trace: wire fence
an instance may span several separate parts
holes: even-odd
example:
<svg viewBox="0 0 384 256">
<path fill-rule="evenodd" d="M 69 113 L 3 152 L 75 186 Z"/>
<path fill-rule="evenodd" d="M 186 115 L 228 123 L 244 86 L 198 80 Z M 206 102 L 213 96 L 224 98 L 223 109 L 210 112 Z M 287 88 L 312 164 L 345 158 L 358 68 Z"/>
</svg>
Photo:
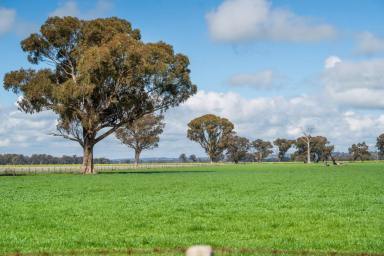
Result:
<svg viewBox="0 0 384 256">
<path fill-rule="evenodd" d="M 37 174 L 52 173 L 80 173 L 81 165 L 17 165 L 5 165 L 0 167 L 0 175 L 10 175 L 8 176 L 17 175 Z M 134 164 L 123 164 L 99 165 L 95 165 L 96 172 L 111 172 L 115 171 L 136 170 L 154 169 L 175 168 L 183 168 L 209 166 L 216 166 L 229 165 L 232 163 L 227 163 L 221 162 L 223 163 L 144 163 L 136 165 Z"/>
<path fill-rule="evenodd" d="M 205 167 L 209 167 L 230 165 L 234 165 L 234 163 L 228 162 L 194 162 L 178 163 L 172 162 L 174 163 L 141 163 L 137 165 L 132 163 L 122 164 L 99 164 L 95 165 L 96 172 L 106 172 L 138 170 L 155 169 L 180 168 Z M 81 173 L 81 164 L 63 164 L 41 165 L 35 164 L 37 165 L 0 165 L 0 176 L 10 176 L 25 175 L 38 174 L 61 173 Z M 303 164 L 302 162 L 296 162 L 293 161 L 289 162 L 261 162 L 264 164 Z M 359 161 L 338 161 L 337 164 L 340 165 L 358 163 L 362 163 Z M 240 162 L 236 165 L 258 165 L 261 163 L 255 162 Z M 364 162 L 371 163 L 384 163 L 384 160 L 372 160 Z M 322 164 L 323 162 L 317 164 Z"/>
</svg>

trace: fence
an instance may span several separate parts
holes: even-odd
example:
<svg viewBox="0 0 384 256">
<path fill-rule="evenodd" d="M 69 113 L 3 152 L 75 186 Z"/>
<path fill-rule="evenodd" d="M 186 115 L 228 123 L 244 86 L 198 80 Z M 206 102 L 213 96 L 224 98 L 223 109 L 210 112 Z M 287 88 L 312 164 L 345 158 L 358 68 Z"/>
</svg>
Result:
<svg viewBox="0 0 384 256">
<path fill-rule="evenodd" d="M 81 165 L 21 165 L 5 165 L 0 167 L 0 175 L 7 175 L 11 176 L 13 175 L 32 174 L 55 173 L 80 173 Z M 139 165 L 131 164 L 123 164 L 101 165 L 95 165 L 95 170 L 98 172 L 108 172 L 130 170 L 159 169 L 168 168 L 194 167 L 209 166 L 227 165 L 231 163 L 144 163 Z"/>
</svg>

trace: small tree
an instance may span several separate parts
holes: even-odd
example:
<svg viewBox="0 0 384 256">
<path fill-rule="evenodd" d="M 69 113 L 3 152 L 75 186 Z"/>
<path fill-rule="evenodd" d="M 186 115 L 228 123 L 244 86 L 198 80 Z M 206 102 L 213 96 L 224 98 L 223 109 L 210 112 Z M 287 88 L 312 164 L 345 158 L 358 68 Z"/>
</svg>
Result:
<svg viewBox="0 0 384 256">
<path fill-rule="evenodd" d="M 317 162 L 322 161 L 320 160 L 325 161 L 330 158 L 334 161 L 332 154 L 334 147 L 333 145 L 330 145 L 330 143 L 326 137 L 322 136 L 311 136 L 309 145 L 308 145 L 307 140 L 304 136 L 299 138 L 298 138 L 295 143 L 296 151 L 294 155 L 299 158 L 304 159 L 308 162 L 308 153 L 309 151 L 309 161 L 313 161 Z M 309 146 L 309 150 L 308 151 L 308 146 Z"/>
<path fill-rule="evenodd" d="M 179 161 L 183 163 L 189 162 L 188 161 L 187 157 L 185 153 L 182 153 L 179 157 Z"/>
<path fill-rule="evenodd" d="M 306 151 L 307 159 L 307 163 L 311 163 L 311 141 L 312 137 L 311 133 L 313 132 L 314 128 L 310 127 L 309 127 L 304 131 L 303 132 L 303 136 L 298 139 L 302 140 L 306 145 Z"/>
<path fill-rule="evenodd" d="M 226 153 L 228 160 L 233 162 L 237 164 L 240 161 L 245 159 L 250 146 L 249 144 L 249 140 L 246 138 L 235 135 L 231 135 L 228 141 L 227 151 Z"/>
<path fill-rule="evenodd" d="M 383 159 L 384 155 L 384 133 L 380 135 L 377 138 L 376 146 L 378 150 L 378 155 L 380 159 Z"/>
<path fill-rule="evenodd" d="M 211 114 L 207 114 L 197 118 L 189 122 L 188 126 L 187 137 L 193 141 L 195 141 L 199 143 L 208 155 L 212 163 L 218 161 L 223 158 L 223 153 L 227 147 L 229 138 L 232 133 L 234 126 L 228 119 L 219 117 Z"/>
<path fill-rule="evenodd" d="M 158 147 L 158 143 L 160 139 L 159 136 L 163 131 L 165 125 L 163 122 L 163 116 L 157 116 L 153 114 L 147 114 L 141 118 L 128 125 L 128 124 L 121 127 L 116 131 L 116 136 L 122 143 L 126 145 L 130 148 L 134 149 L 135 154 L 134 158 L 136 163 L 134 164 L 139 165 L 140 155 L 144 150 L 149 150 Z"/>
<path fill-rule="evenodd" d="M 368 145 L 364 142 L 360 143 L 354 144 L 349 148 L 349 154 L 350 152 L 353 161 L 359 159 L 362 161 L 367 160 L 369 159 L 371 155 L 369 151 L 367 150 L 369 149 Z"/>
<path fill-rule="evenodd" d="M 163 42 L 153 43 L 146 43 L 141 40 L 140 31 L 132 28 L 131 24 L 125 20 L 117 18 L 110 18 L 90 20 L 82 20 L 72 17 L 50 17 L 41 27 L 39 33 L 34 33 L 21 42 L 21 47 L 28 55 L 28 61 L 35 65 L 42 64 L 38 69 L 22 69 L 7 73 L 4 78 L 4 88 L 22 96 L 18 103 L 20 109 L 27 113 L 32 113 L 50 110 L 58 115 L 58 131 L 56 135 L 79 143 L 83 149 L 83 158 L 82 173 L 94 173 L 93 156 L 94 146 L 122 126 L 131 124 L 144 115 L 158 111 L 164 111 L 183 102 L 196 92 L 196 86 L 191 83 L 189 75 L 189 59 L 184 55 L 174 53 L 172 46 Z"/>
<path fill-rule="evenodd" d="M 189 156 L 189 160 L 192 162 L 197 162 L 198 160 L 198 159 L 195 154 L 193 154 Z"/>
<path fill-rule="evenodd" d="M 326 145 L 325 147 L 324 145 L 323 152 L 323 160 L 328 166 L 327 161 L 329 159 L 331 159 L 333 163 L 333 165 L 337 165 L 336 160 L 333 155 L 332 152 L 333 154 L 334 149 L 334 145 Z"/>
<path fill-rule="evenodd" d="M 272 143 L 268 141 L 264 141 L 260 139 L 258 139 L 252 142 L 252 146 L 255 150 L 255 157 L 256 161 L 260 162 L 271 154 L 273 151 L 271 150 L 273 147 Z"/>
<path fill-rule="evenodd" d="M 333 147 L 330 143 L 326 137 L 322 136 L 313 136 L 311 140 L 311 154 L 313 157 L 313 159 L 315 162 L 324 161 L 327 159 L 332 152 L 333 151 Z"/>
<path fill-rule="evenodd" d="M 285 155 L 290 148 L 294 145 L 295 141 L 294 140 L 290 140 L 282 138 L 277 138 L 273 143 L 278 149 L 278 155 L 279 161 L 283 161 L 285 156 Z"/>
</svg>

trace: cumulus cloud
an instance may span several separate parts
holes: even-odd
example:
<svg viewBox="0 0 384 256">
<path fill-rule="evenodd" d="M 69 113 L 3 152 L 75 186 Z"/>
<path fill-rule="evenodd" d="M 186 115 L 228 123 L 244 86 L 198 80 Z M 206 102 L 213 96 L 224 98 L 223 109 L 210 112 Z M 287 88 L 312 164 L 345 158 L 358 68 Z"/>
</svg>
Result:
<svg viewBox="0 0 384 256">
<path fill-rule="evenodd" d="M 372 127 L 378 126 L 379 127 L 383 128 L 384 122 L 384 115 L 381 115 L 376 118 L 373 118 L 369 116 L 360 116 L 355 113 L 351 111 L 348 111 L 343 114 L 345 120 L 349 126 L 350 130 L 354 132 L 362 132 L 365 130 L 369 130 L 371 126 Z"/>
<path fill-rule="evenodd" d="M 101 0 L 97 1 L 96 6 L 93 8 L 86 11 L 81 11 L 76 1 L 72 0 L 68 0 L 48 15 L 51 16 L 57 16 L 61 17 L 68 16 L 73 16 L 85 19 L 91 19 L 104 16 L 112 7 L 112 4 L 110 0 Z"/>
<path fill-rule="evenodd" d="M 6 138 L 4 139 L 0 139 L 0 148 L 3 147 L 9 146 L 10 144 L 10 139 Z"/>
<path fill-rule="evenodd" d="M 289 98 L 281 97 L 259 97 L 248 99 L 236 93 L 231 92 L 223 93 L 200 91 L 180 107 L 171 110 L 166 116 L 167 125 L 161 141 L 159 150 L 180 153 L 184 152 L 191 153 L 202 152 L 198 146 L 186 139 L 187 124 L 190 120 L 203 114 L 210 113 L 229 118 L 235 125 L 235 130 L 241 135 L 253 139 L 259 138 L 272 140 L 278 137 L 295 138 L 302 135 L 303 127 L 314 127 L 314 134 L 327 136 L 336 146 L 336 150 L 345 151 L 353 143 L 364 140 L 373 143 L 377 135 L 384 131 L 384 115 L 372 115 L 340 110 L 338 106 L 321 97 L 301 96 Z M 166 145 L 166 150 L 162 141 L 172 139 L 175 143 Z"/>
<path fill-rule="evenodd" d="M 334 56 L 327 59 L 326 64 L 326 68 L 322 76 L 322 78 L 326 92 L 333 100 L 339 104 L 352 107 L 369 108 L 375 108 L 384 109 L 384 104 L 383 100 L 384 94 L 384 59 L 375 59 L 360 61 L 342 61 L 337 57 Z"/>
<path fill-rule="evenodd" d="M 331 103 L 325 98 L 304 95 L 290 98 L 282 97 L 264 97 L 246 98 L 234 92 L 222 93 L 200 91 L 179 107 L 171 109 L 165 114 L 166 126 L 157 149 L 143 152 L 143 157 L 176 157 L 182 153 L 204 156 L 205 154 L 199 145 L 186 138 L 187 124 L 192 119 L 205 114 L 211 113 L 228 118 L 232 121 L 238 134 L 253 140 L 257 138 L 272 140 L 278 137 L 295 138 L 302 135 L 303 127 L 315 127 L 314 135 L 324 135 L 336 146 L 336 150 L 345 151 L 353 143 L 365 140 L 369 143 L 374 143 L 377 136 L 384 131 L 384 115 L 376 114 L 362 114 L 358 112 L 344 111 L 340 110 L 337 105 Z M 0 123 L 0 151 L 4 153 L 8 152 L 29 154 L 36 153 L 49 153 L 54 155 L 75 154 L 82 155 L 81 147 L 76 143 L 58 137 L 54 137 L 48 134 L 55 130 L 56 117 L 52 112 L 46 112 L 35 115 L 27 115 L 14 109 L 6 110 L 2 109 L 0 113 L 0 119 L 8 121 Z M 133 152 L 119 142 L 114 136 L 110 136 L 96 145 L 94 155 L 112 158 L 133 158 Z"/>
<path fill-rule="evenodd" d="M 36 25 L 32 23 L 24 21 L 21 19 L 17 17 L 17 12 L 13 9 L 8 9 L 0 6 L 0 36 L 4 35 L 7 33 L 15 33 L 16 35 L 23 36 L 27 35 L 32 32 L 36 30 Z"/>
<path fill-rule="evenodd" d="M 341 62 L 341 59 L 339 57 L 335 56 L 331 56 L 327 58 L 326 57 L 325 63 L 324 65 L 326 69 L 332 68 L 336 66 L 336 64 Z"/>
<path fill-rule="evenodd" d="M 76 2 L 74 1 L 67 1 L 52 12 L 48 15 L 51 16 L 57 16 L 61 17 L 66 16 L 78 16 L 80 13 Z"/>
<path fill-rule="evenodd" d="M 369 32 L 364 32 L 358 35 L 358 40 L 356 52 L 359 54 L 370 55 L 381 52 L 384 52 L 384 38 L 380 38 Z"/>
<path fill-rule="evenodd" d="M 14 25 L 16 20 L 16 11 L 12 9 L 8 9 L 3 7 L 0 7 L 0 35 L 4 34 L 10 31 Z"/>
<path fill-rule="evenodd" d="M 9 109 L 1 109 L 0 114 L 1 119 L 6 121 L 0 123 L 0 140 L 8 143 L 0 143 L 0 147 L 12 146 L 16 148 L 19 147 L 26 147 L 34 143 L 44 139 L 48 135 L 49 131 L 48 130 L 52 131 L 55 127 L 56 122 L 53 114 L 46 112 L 41 114 L 33 115 L 28 115 L 21 112 L 13 108 Z"/>
<path fill-rule="evenodd" d="M 276 8 L 273 8 L 268 0 L 225 0 L 218 8 L 208 13 L 206 16 L 209 32 L 214 40 L 226 42 L 238 42 L 254 40 L 289 41 L 290 42 L 310 42 L 333 38 L 336 33 L 335 29 L 330 25 L 326 24 L 318 24 L 314 22 L 310 18 L 299 16 L 289 10 Z"/>
<path fill-rule="evenodd" d="M 281 81 L 282 76 L 278 74 L 272 70 L 268 69 L 254 73 L 248 74 L 236 74 L 229 78 L 228 83 L 233 86 L 246 86 L 253 87 L 259 89 L 265 89 L 277 86 Z"/>
</svg>

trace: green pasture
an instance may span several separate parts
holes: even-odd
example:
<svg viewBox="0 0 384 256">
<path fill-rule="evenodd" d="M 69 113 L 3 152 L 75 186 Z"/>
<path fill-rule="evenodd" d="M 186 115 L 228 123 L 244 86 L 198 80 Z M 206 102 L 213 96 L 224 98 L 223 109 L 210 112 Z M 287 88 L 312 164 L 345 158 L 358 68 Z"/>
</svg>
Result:
<svg viewBox="0 0 384 256">
<path fill-rule="evenodd" d="M 384 163 L 368 162 L 327 167 L 321 164 L 258 164 L 168 168 L 111 172 L 88 176 L 77 174 L 52 174 L 13 176 L 0 176 L 0 254 L 25 253 L 29 255 L 49 253 L 75 255 L 102 254 L 181 255 L 184 248 L 196 244 L 208 244 L 217 249 L 219 255 L 255 255 L 280 254 L 384 253 Z"/>
</svg>

